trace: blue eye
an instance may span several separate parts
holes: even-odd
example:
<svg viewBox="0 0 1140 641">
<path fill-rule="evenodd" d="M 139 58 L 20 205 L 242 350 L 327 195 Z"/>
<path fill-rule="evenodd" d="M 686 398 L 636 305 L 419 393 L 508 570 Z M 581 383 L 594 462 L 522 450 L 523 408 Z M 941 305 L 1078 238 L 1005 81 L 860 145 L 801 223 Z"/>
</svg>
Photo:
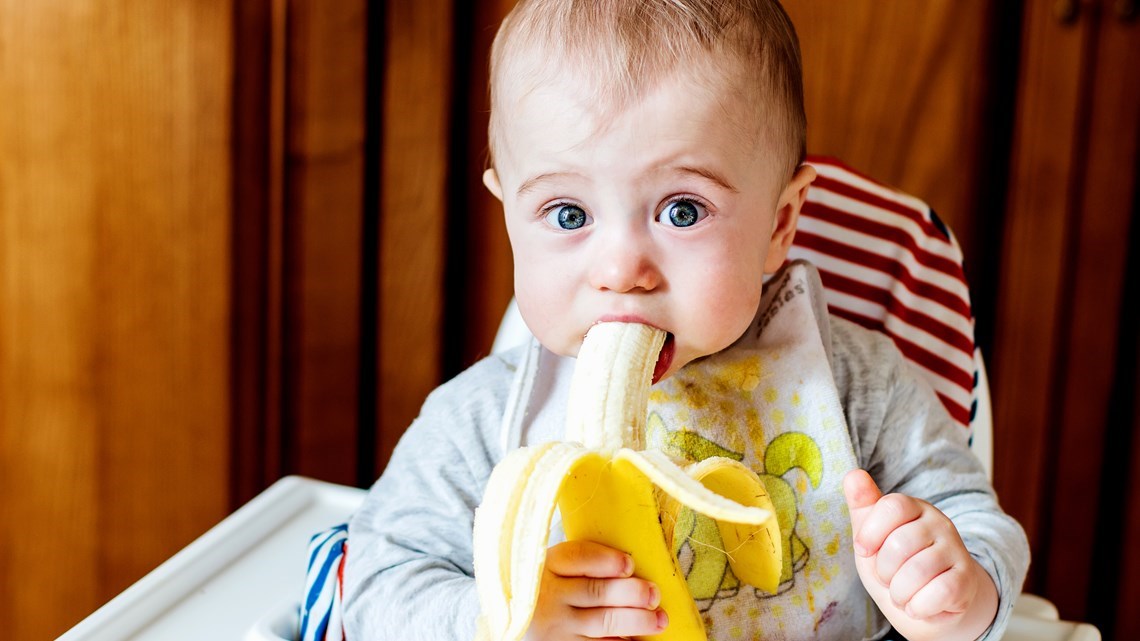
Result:
<svg viewBox="0 0 1140 641">
<path fill-rule="evenodd" d="M 590 216 L 579 206 L 568 204 L 557 205 L 550 209 L 546 217 L 548 223 L 557 228 L 564 230 L 576 230 L 581 228 L 590 223 Z"/>
<path fill-rule="evenodd" d="M 658 216 L 657 221 L 672 227 L 683 228 L 691 227 L 705 218 L 707 214 L 703 206 L 691 200 L 682 199 L 668 203 Z"/>
</svg>

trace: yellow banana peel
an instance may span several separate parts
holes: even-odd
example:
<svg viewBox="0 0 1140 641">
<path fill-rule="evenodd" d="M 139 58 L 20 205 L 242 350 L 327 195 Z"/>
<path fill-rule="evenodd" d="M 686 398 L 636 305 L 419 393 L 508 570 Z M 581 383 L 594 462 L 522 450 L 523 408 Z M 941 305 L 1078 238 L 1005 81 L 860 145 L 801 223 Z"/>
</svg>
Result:
<svg viewBox="0 0 1140 641">
<path fill-rule="evenodd" d="M 734 459 L 715 457 L 683 467 L 661 451 L 644 449 L 648 398 L 654 367 L 666 335 L 660 330 L 637 323 L 600 323 L 590 330 L 580 351 L 570 389 L 567 416 L 567 442 L 556 442 L 513 450 L 494 468 L 474 522 L 475 577 L 481 612 L 477 626 L 477 640 L 514 641 L 524 638 L 537 602 L 554 508 L 559 508 L 567 540 L 591 540 L 631 554 L 634 561 L 634 575 L 657 584 L 669 622 L 667 629 L 653 639 L 694 641 L 706 639 L 703 621 L 673 551 L 673 524 L 684 505 L 716 520 L 731 568 L 741 581 L 773 593 L 778 585 L 782 564 L 779 530 L 771 500 L 757 474 Z"/>
</svg>

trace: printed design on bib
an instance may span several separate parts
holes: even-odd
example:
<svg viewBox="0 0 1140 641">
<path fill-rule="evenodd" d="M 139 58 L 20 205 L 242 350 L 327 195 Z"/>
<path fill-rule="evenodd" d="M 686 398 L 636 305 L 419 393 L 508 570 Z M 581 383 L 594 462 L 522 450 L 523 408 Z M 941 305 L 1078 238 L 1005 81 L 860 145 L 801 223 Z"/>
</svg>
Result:
<svg viewBox="0 0 1140 641">
<path fill-rule="evenodd" d="M 715 455 L 734 459 L 758 473 L 777 513 L 783 556 L 780 581 L 775 595 L 751 588 L 733 574 L 718 527 L 693 514 L 679 514 L 671 530 L 673 547 L 704 620 L 709 641 L 772 639 L 826 641 L 873 637 L 885 624 L 867 595 L 855 571 L 848 514 L 842 491 L 842 476 L 857 463 L 818 318 L 820 292 L 817 277 L 803 264 L 794 264 L 765 284 L 765 299 L 751 329 L 729 348 L 692 362 L 651 389 L 647 443 L 680 461 L 699 462 Z"/>
<path fill-rule="evenodd" d="M 763 430 L 745 429 L 754 445 L 754 458 L 762 462 L 762 467 L 751 461 L 745 461 L 745 440 L 736 438 L 737 444 L 723 445 L 682 424 L 671 430 L 662 415 L 655 411 L 650 414 L 647 427 L 647 443 L 677 459 L 695 463 L 717 455 L 750 464 L 763 482 L 776 509 L 780 529 L 783 565 L 777 595 L 785 593 L 795 585 L 796 573 L 802 571 L 810 558 L 811 550 L 797 531 L 801 502 L 808 487 L 797 490 L 794 484 L 805 481 L 813 489 L 820 487 L 824 470 L 823 452 L 812 436 L 802 432 L 783 432 L 764 444 Z M 741 584 L 732 571 L 716 522 L 685 508 L 679 515 L 673 534 L 673 551 L 681 561 L 691 593 L 702 611 L 707 611 L 719 599 L 732 597 L 739 593 Z M 696 392 L 682 380 L 680 386 L 686 392 L 679 396 L 655 390 L 656 402 L 680 401 L 681 407 L 678 418 L 706 418 L 710 409 L 723 420 L 730 421 L 733 416 L 756 416 L 751 394 L 761 381 L 761 363 L 758 357 L 752 356 L 739 362 L 717 368 L 720 375 L 707 379 L 706 393 Z M 754 588 L 757 599 L 774 596 Z M 739 435 L 738 430 L 722 430 L 717 433 Z M 788 474 L 799 469 L 799 474 Z"/>
</svg>

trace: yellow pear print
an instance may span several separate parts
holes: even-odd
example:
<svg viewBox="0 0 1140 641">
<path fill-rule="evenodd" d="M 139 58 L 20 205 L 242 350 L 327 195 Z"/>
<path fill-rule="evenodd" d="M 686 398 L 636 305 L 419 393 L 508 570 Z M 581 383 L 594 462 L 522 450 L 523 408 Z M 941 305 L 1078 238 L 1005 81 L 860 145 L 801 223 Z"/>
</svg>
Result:
<svg viewBox="0 0 1140 641">
<path fill-rule="evenodd" d="M 794 581 L 794 573 L 805 566 L 810 555 L 810 550 L 795 531 L 795 525 L 799 514 L 795 489 L 784 477 L 790 470 L 799 469 L 805 473 L 812 488 L 817 488 L 822 481 L 823 467 L 822 452 L 813 439 L 805 433 L 789 432 L 778 436 L 769 443 L 765 451 L 765 471 L 760 476 L 776 509 L 778 522 L 782 532 L 783 564 L 780 580 L 780 592 L 785 591 Z"/>
<path fill-rule="evenodd" d="M 781 535 L 782 563 L 778 592 L 784 592 L 794 584 L 794 574 L 805 566 L 810 556 L 810 550 L 795 530 L 799 513 L 797 495 L 794 487 L 784 476 L 794 469 L 801 469 L 814 489 L 822 482 L 823 460 L 821 449 L 809 435 L 798 432 L 788 432 L 775 437 L 765 449 L 763 472 L 759 474 L 775 510 Z M 691 594 L 707 610 L 712 600 L 735 595 L 740 584 L 728 564 L 723 541 L 715 521 L 686 509 L 681 511 L 673 529 L 672 550 L 682 561 Z M 730 450 L 695 432 L 683 429 L 670 431 L 657 413 L 650 413 L 647 425 L 647 440 L 649 445 L 675 458 L 696 462 L 715 456 L 743 461 L 744 454 Z M 758 596 L 767 596 L 758 590 Z"/>
</svg>

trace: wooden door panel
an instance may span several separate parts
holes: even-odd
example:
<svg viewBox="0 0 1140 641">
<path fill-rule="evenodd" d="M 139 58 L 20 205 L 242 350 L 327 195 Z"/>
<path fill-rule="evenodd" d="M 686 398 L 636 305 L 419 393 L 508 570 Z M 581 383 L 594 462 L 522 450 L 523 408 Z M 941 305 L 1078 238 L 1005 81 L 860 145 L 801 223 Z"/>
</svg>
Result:
<svg viewBox="0 0 1140 641">
<path fill-rule="evenodd" d="M 1102 470 L 1106 460 L 1127 466 L 1127 459 L 1116 455 L 1128 416 L 1114 407 L 1113 390 L 1119 376 L 1136 376 L 1124 347 L 1132 341 L 1121 333 L 1135 331 L 1135 327 L 1121 326 L 1129 243 L 1138 199 L 1136 180 L 1140 149 L 1140 82 L 1120 82 L 1140 57 L 1140 27 L 1133 21 L 1120 21 L 1107 11 L 1100 22 L 1086 18 L 1097 30 L 1086 58 L 1089 66 L 1081 76 L 1084 117 L 1071 161 L 1075 187 L 1067 230 L 1069 258 L 1065 264 L 1065 284 L 1057 304 L 1066 320 L 1065 338 L 1057 343 L 1065 358 L 1058 380 L 1059 410 L 1055 420 L 1056 459 L 1049 461 L 1049 474 L 1055 479 L 1042 524 L 1050 534 L 1042 561 L 1046 576 L 1044 590 L 1069 617 L 1088 618 L 1091 597 L 1096 593 L 1110 599 L 1113 592 L 1097 588 L 1106 581 L 1096 574 L 1114 570 L 1093 564 L 1104 523 L 1121 523 L 1113 512 L 1126 509 L 1123 490 L 1116 485 L 1126 478 L 1114 470 Z"/>
<path fill-rule="evenodd" d="M 480 0 L 461 8 L 467 25 L 466 42 L 471 54 L 458 57 L 457 89 L 460 93 L 458 107 L 462 112 L 456 121 L 462 124 L 462 130 L 458 132 L 454 183 L 458 201 L 463 203 L 466 213 L 451 220 L 449 237 L 454 262 L 448 272 L 448 313 L 445 319 L 444 346 L 444 374 L 450 376 L 489 354 L 497 328 L 513 292 L 513 260 L 504 222 L 501 203 L 488 192 L 482 183 L 482 174 L 489 161 L 487 132 L 490 106 L 488 84 L 490 49 L 500 23 L 515 4 L 514 0 Z"/>
<path fill-rule="evenodd" d="M 450 220 L 467 212 L 463 203 L 449 202 L 448 179 L 450 175 L 453 60 L 452 2 L 444 0 L 387 3 L 385 24 L 382 135 L 379 210 L 367 214 L 379 217 L 378 306 L 377 348 L 378 376 L 374 399 L 377 422 L 376 473 L 384 467 L 394 445 L 415 416 L 428 393 L 441 382 L 443 322 L 446 294 L 444 275 L 447 262 L 447 233 Z"/>
<path fill-rule="evenodd" d="M 1056 478 L 1047 463 L 1056 457 L 1057 415 L 1062 405 L 1057 387 L 1062 380 L 1063 354 L 1059 340 L 1066 328 L 1071 206 L 1077 196 L 1072 179 L 1081 113 L 1082 75 L 1085 71 L 1083 52 L 1094 31 L 1087 21 L 1070 27 L 1058 21 L 1049 3 L 1035 2 L 1026 4 L 1022 72 L 1019 84 L 1018 117 L 1014 137 L 996 334 L 991 362 L 991 383 L 995 422 L 994 456 L 995 482 L 1005 508 L 1025 526 L 1033 551 L 1041 551 L 1047 533 L 1042 529 Z M 1031 567 L 1030 588 L 1039 591 L 1040 566 Z"/>
<path fill-rule="evenodd" d="M 0 538 L 0 615 L 11 638 L 48 638 L 57 635 L 225 516 L 228 506 L 229 432 L 228 413 L 230 4 L 220 0 L 163 4 L 141 1 L 0 4 L 0 209 Z"/>
<path fill-rule="evenodd" d="M 367 3 L 362 0 L 328 3 L 311 0 L 291 0 L 286 17 L 284 135 L 281 256 L 282 262 L 281 350 L 283 471 L 346 484 L 356 483 L 360 345 L 360 314 L 362 294 L 366 113 Z"/>
<path fill-rule="evenodd" d="M 1140 349 L 1134 349 L 1132 368 L 1134 379 L 1131 387 L 1132 411 L 1131 420 L 1124 428 L 1130 435 L 1116 444 L 1121 448 L 1127 441 L 1132 445 L 1123 454 L 1130 463 L 1117 468 L 1116 477 L 1122 480 L 1119 492 L 1124 498 L 1115 521 L 1120 529 L 1107 533 L 1121 544 L 1105 556 L 1118 580 L 1092 593 L 1102 600 L 1093 604 L 1093 610 L 1103 614 L 1104 620 L 1112 620 L 1113 628 L 1105 638 L 1131 639 L 1140 637 L 1140 619 L 1135 612 L 1135 605 L 1140 602 L 1140 550 L 1135 542 L 1140 540 L 1140 466 L 1135 463 L 1140 460 L 1140 375 Z M 1140 297 L 1140 262 L 1134 257 L 1130 295 Z M 1129 317 L 1133 327 L 1140 321 L 1140 305 L 1133 303 Z M 1134 243 L 1140 235 L 1134 228 L 1133 235 Z M 1133 347 L 1140 346 L 1140 341 L 1133 340 Z M 1140 206 L 1134 206 L 1134 212 L 1140 212 Z M 1140 224 L 1134 217 L 1133 225 Z"/>
</svg>

